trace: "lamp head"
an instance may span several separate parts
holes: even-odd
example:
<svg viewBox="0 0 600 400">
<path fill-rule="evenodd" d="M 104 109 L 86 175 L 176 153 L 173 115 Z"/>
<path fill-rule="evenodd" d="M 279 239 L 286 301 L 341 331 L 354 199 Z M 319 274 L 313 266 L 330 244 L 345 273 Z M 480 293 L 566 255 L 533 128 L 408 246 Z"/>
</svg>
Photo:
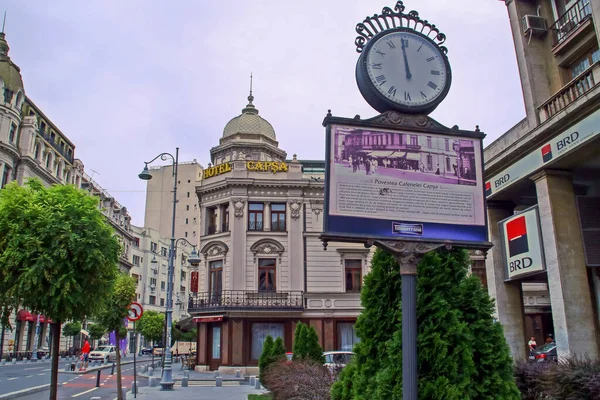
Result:
<svg viewBox="0 0 600 400">
<path fill-rule="evenodd" d="M 143 170 L 138 176 L 139 178 L 143 180 L 148 180 L 152 179 L 152 175 L 150 173 L 148 169 L 148 168 L 146 163 Z"/>
<path fill-rule="evenodd" d="M 196 250 L 195 245 L 194 247 L 188 258 L 188 261 L 191 266 L 196 267 L 200 265 L 201 260 Z"/>
</svg>

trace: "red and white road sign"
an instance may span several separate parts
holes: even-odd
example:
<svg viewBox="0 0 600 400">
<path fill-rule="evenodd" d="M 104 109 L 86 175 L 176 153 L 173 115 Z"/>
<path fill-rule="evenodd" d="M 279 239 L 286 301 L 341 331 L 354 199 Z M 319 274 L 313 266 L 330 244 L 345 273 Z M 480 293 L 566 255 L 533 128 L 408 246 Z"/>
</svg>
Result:
<svg viewBox="0 0 600 400">
<path fill-rule="evenodd" d="M 134 302 L 130 305 L 129 309 L 128 320 L 133 322 L 138 320 L 142 317 L 143 313 L 143 309 L 142 305 L 136 302 Z"/>
</svg>

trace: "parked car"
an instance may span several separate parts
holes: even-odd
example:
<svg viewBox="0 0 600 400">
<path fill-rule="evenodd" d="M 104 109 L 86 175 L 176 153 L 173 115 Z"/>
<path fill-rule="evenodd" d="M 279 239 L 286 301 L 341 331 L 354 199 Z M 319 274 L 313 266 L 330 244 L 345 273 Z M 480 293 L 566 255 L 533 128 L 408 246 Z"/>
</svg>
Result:
<svg viewBox="0 0 600 400">
<path fill-rule="evenodd" d="M 557 347 L 555 342 L 550 342 L 552 343 L 547 343 L 541 346 L 530 352 L 529 357 L 530 361 L 539 362 L 550 362 L 548 361 L 556 362 L 558 361 L 557 354 Z"/>
<path fill-rule="evenodd" d="M 331 351 L 327 352 L 324 352 L 325 360 L 325 366 L 331 369 L 339 369 L 344 368 L 346 364 L 350 362 L 354 355 L 354 353 L 349 351 Z"/>
<path fill-rule="evenodd" d="M 153 347 L 152 346 L 148 346 L 146 347 L 145 347 L 140 350 L 140 354 L 143 355 L 152 355 L 153 351 Z"/>
<path fill-rule="evenodd" d="M 163 352 L 164 352 L 164 348 L 162 347 L 154 346 L 152 354 L 155 356 L 162 356 Z"/>
<path fill-rule="evenodd" d="M 104 361 L 105 363 L 116 360 L 116 350 L 115 346 L 100 346 L 96 349 L 90 352 L 89 359 L 91 361 Z"/>
</svg>

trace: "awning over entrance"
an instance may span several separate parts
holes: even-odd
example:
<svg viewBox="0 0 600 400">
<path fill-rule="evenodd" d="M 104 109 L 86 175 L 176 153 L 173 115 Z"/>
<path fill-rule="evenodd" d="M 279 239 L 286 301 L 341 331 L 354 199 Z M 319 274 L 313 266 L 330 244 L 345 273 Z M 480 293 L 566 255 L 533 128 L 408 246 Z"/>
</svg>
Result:
<svg viewBox="0 0 600 400">
<path fill-rule="evenodd" d="M 367 156 L 374 157 L 388 157 L 394 153 L 393 151 L 373 151 L 368 154 L 367 155 Z"/>
<path fill-rule="evenodd" d="M 23 309 L 23 310 L 18 311 L 16 318 L 18 321 L 22 321 L 33 322 L 34 320 L 34 318 L 32 314 L 28 311 Z"/>
<path fill-rule="evenodd" d="M 421 159 L 420 154 L 418 153 L 407 153 L 406 159 L 409 160 L 420 161 Z"/>
</svg>

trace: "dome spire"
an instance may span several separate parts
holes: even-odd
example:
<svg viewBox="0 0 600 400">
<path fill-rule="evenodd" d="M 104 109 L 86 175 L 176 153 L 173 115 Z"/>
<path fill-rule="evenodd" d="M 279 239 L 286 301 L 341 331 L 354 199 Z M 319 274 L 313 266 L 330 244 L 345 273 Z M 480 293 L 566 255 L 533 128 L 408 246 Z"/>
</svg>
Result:
<svg viewBox="0 0 600 400">
<path fill-rule="evenodd" d="M 249 102 L 246 106 L 242 111 L 242 113 L 253 114 L 258 114 L 258 109 L 256 109 L 252 102 L 254 99 L 252 92 L 253 77 L 251 71 L 250 80 L 250 90 L 248 98 L 247 98 Z"/>
</svg>

